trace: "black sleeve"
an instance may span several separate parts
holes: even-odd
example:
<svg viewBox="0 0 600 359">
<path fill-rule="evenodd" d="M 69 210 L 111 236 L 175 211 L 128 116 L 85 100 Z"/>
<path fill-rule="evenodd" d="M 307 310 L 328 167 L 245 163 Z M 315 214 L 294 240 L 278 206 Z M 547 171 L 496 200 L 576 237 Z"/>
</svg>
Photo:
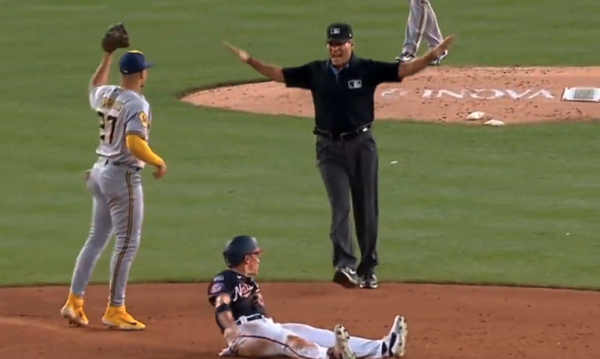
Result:
<svg viewBox="0 0 600 359">
<path fill-rule="evenodd" d="M 314 68 L 314 62 L 311 62 L 304 65 L 297 67 L 286 67 L 282 68 L 283 76 L 287 87 L 294 88 L 310 89 L 312 88 Z"/>
<path fill-rule="evenodd" d="M 375 61 L 371 61 L 369 75 L 372 80 L 376 85 L 387 82 L 401 82 L 402 78 L 398 74 L 400 63 L 392 62 L 394 63 L 387 62 Z"/>
<path fill-rule="evenodd" d="M 215 276 L 210 284 L 207 291 L 209 303 L 214 306 L 216 298 L 217 297 L 222 294 L 227 294 L 232 296 L 234 291 L 235 285 L 231 280 L 231 279 L 222 274 Z"/>
</svg>

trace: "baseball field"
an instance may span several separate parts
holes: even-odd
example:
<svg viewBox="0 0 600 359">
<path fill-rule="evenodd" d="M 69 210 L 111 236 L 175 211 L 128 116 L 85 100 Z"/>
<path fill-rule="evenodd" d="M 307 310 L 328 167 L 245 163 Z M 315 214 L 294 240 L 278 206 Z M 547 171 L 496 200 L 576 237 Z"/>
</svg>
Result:
<svg viewBox="0 0 600 359">
<path fill-rule="evenodd" d="M 64 358 L 66 354 L 88 358 L 214 358 L 225 343 L 216 327 L 203 282 L 224 268 L 221 250 L 226 240 L 240 233 L 256 236 L 264 250 L 259 278 L 270 313 L 280 322 L 302 322 L 328 328 L 342 322 L 354 335 L 381 338 L 397 313 L 405 315 L 409 326 L 408 359 L 595 358 L 600 351 L 600 231 L 600 149 L 600 103 L 567 103 L 559 100 L 564 86 L 600 86 L 599 0 L 432 0 L 443 34 L 457 37 L 444 64 L 398 84 L 383 85 L 376 93 L 378 117 L 374 130 L 380 153 L 379 290 L 345 290 L 331 283 L 331 246 L 329 240 L 329 205 L 315 162 L 309 94 L 268 83 L 197 92 L 218 84 L 257 80 L 261 78 L 222 48 L 223 39 L 272 64 L 296 65 L 327 56 L 324 43 L 326 25 L 342 20 L 353 24 L 357 54 L 391 62 L 401 48 L 408 9 L 406 0 L 286 0 L 218 1 L 196 0 L 0 0 L 0 117 L 3 121 L 0 225 L 0 358 Z M 98 264 L 86 297 L 87 329 L 70 328 L 58 313 L 66 298 L 73 264 L 90 228 L 91 200 L 83 181 L 83 172 L 93 164 L 98 140 L 97 116 L 88 107 L 87 84 L 101 57 L 100 40 L 109 25 L 123 21 L 129 30 L 133 49 L 141 50 L 153 64 L 145 90 L 153 112 L 151 146 L 169 165 L 166 177 L 156 182 L 148 169 L 144 174 L 145 219 L 141 246 L 132 268 L 126 301 L 131 314 L 148 325 L 146 332 L 124 333 L 105 330 L 100 322 L 107 296 L 109 246 Z M 507 123 L 493 128 L 463 119 L 468 112 L 478 110 Z M 111 73 L 111 82 L 119 82 L 116 65 Z"/>
</svg>

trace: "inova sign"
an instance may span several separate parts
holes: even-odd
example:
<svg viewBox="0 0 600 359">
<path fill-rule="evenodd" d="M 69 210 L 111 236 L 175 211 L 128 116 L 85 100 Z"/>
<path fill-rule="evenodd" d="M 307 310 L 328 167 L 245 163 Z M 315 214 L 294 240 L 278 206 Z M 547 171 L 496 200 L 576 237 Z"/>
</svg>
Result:
<svg viewBox="0 0 600 359">
<path fill-rule="evenodd" d="M 492 100 L 505 98 L 517 100 L 520 99 L 533 99 L 540 98 L 553 99 L 555 98 L 549 90 L 541 89 L 528 89 L 524 90 L 504 89 L 463 89 L 459 90 L 437 89 L 425 89 L 420 93 L 419 97 L 428 99 L 439 98 L 471 99 Z M 398 88 L 383 91 L 381 95 L 383 97 L 392 98 L 408 96 L 410 95 L 408 91 L 403 89 Z"/>
</svg>

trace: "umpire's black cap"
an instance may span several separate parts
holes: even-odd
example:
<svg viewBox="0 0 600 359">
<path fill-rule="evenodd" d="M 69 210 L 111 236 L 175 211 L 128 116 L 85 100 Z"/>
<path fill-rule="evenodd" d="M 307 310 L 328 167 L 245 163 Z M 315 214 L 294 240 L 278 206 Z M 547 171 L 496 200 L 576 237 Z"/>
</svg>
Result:
<svg viewBox="0 0 600 359">
<path fill-rule="evenodd" d="M 353 35 L 352 28 L 349 24 L 345 23 L 331 23 L 327 28 L 327 42 L 332 42 L 345 43 L 353 39 Z"/>
</svg>

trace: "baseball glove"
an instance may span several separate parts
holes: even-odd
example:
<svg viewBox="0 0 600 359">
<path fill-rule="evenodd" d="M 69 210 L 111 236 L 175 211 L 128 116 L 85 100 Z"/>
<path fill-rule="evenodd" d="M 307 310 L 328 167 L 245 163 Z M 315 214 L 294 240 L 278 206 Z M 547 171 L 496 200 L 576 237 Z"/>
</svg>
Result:
<svg viewBox="0 0 600 359">
<path fill-rule="evenodd" d="M 111 53 L 115 51 L 119 48 L 126 48 L 130 46 L 130 42 L 127 30 L 122 23 L 118 23 L 109 27 L 108 31 L 105 34 L 101 42 L 101 46 L 104 51 L 108 53 Z"/>
</svg>

